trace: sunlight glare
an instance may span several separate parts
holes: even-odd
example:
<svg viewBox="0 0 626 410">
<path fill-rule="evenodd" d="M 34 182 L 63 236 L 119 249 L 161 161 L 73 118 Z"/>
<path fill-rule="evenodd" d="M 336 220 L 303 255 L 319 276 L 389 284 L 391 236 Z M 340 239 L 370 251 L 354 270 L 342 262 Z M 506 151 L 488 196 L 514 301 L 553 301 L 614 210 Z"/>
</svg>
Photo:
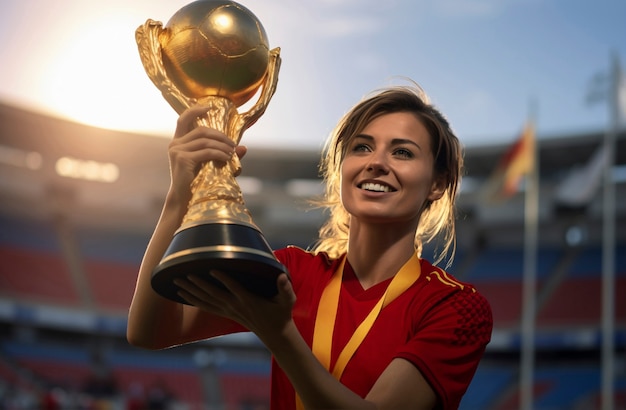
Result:
<svg viewBox="0 0 626 410">
<path fill-rule="evenodd" d="M 166 103 L 147 76 L 141 63 L 134 37 L 134 30 L 142 23 L 129 18 L 125 21 L 118 16 L 100 16 L 94 21 L 82 21 L 79 26 L 65 28 L 73 33 L 72 42 L 59 47 L 57 57 L 48 69 L 47 80 L 43 88 L 41 97 L 48 102 L 54 111 L 69 119 L 97 127 L 135 132 L 162 133 L 163 129 L 171 128 L 175 125 L 176 115 L 172 108 Z"/>
</svg>

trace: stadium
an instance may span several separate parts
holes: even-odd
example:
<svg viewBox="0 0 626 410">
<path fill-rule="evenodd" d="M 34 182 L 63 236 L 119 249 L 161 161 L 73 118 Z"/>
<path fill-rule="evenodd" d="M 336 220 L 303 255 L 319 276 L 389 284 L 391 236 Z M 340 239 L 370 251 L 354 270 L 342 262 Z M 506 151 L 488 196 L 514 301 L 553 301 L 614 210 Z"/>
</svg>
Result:
<svg viewBox="0 0 626 410">
<path fill-rule="evenodd" d="M 269 402 L 269 354 L 252 334 L 239 334 L 157 352 L 134 349 L 125 341 L 126 317 L 142 255 L 158 216 L 169 182 L 166 139 L 89 127 L 0 103 L 0 383 L 0 408 L 141 408 L 210 409 L 266 409 Z M 604 140 L 604 130 L 557 135 L 537 135 L 539 190 L 536 278 L 537 282 L 532 389 L 535 409 L 600 409 L 602 369 L 602 279 L 604 200 L 601 180 L 588 181 L 586 200 L 569 204 L 558 194 L 573 171 L 584 175 Z M 517 409 L 520 392 L 520 361 L 522 341 L 524 250 L 526 225 L 524 189 L 501 203 L 486 202 L 480 191 L 509 146 L 504 144 L 466 148 L 465 158 L 466 175 L 459 198 L 456 254 L 449 271 L 461 280 L 474 284 L 490 301 L 494 316 L 494 336 L 462 404 L 461 409 Z M 251 149 L 243 161 L 243 173 L 239 180 L 248 208 L 273 248 L 291 244 L 306 248 L 312 245 L 325 214 L 309 205 L 310 199 L 321 193 L 318 152 Z M 616 134 L 614 185 L 615 190 L 614 369 L 615 408 L 626 408 L 626 137 L 623 129 Z"/>
</svg>

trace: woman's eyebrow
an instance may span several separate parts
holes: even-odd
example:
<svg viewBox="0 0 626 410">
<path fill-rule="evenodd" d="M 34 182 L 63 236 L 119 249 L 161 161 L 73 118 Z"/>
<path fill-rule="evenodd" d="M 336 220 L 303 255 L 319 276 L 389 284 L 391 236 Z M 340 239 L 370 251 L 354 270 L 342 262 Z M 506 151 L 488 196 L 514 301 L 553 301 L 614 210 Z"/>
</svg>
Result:
<svg viewBox="0 0 626 410">
<path fill-rule="evenodd" d="M 414 146 L 420 150 L 422 150 L 421 146 L 414 141 L 410 139 L 402 138 L 395 138 L 391 140 L 391 145 L 394 146 L 400 145 L 409 144 Z M 366 134 L 359 134 L 354 137 L 354 140 L 361 139 L 361 140 L 365 140 L 370 142 L 374 142 L 374 137 L 370 135 Z"/>
<path fill-rule="evenodd" d="M 373 142 L 374 140 L 375 139 L 371 136 L 367 134 L 359 134 L 354 137 L 355 141 L 357 139 L 364 139 L 370 142 Z"/>
<path fill-rule="evenodd" d="M 410 139 L 399 138 L 395 138 L 393 139 L 392 140 L 392 145 L 401 145 L 408 144 L 412 145 L 416 147 L 420 150 L 422 149 L 420 145 L 414 141 Z"/>
</svg>

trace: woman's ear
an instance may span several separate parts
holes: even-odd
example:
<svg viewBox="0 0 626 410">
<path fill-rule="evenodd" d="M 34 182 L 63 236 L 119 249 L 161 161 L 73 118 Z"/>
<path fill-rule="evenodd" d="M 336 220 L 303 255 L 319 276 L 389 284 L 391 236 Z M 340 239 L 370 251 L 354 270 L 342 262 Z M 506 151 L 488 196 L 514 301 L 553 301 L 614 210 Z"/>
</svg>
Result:
<svg viewBox="0 0 626 410">
<path fill-rule="evenodd" d="M 446 175 L 440 175 L 435 177 L 432 183 L 431 189 L 429 194 L 427 198 L 430 202 L 434 202 L 442 197 L 445 191 L 446 187 Z"/>
</svg>

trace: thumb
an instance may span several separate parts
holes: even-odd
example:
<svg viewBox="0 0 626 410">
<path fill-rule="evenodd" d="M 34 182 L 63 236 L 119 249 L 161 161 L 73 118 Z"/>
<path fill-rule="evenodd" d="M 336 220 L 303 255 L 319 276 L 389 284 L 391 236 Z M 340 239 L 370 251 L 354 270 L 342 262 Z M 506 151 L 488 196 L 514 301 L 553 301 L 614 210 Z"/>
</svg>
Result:
<svg viewBox="0 0 626 410">
<path fill-rule="evenodd" d="M 239 145 L 240 146 L 235 147 L 235 152 L 239 158 L 240 159 L 241 159 L 246 155 L 247 151 L 247 148 L 248 147 Z"/>
<path fill-rule="evenodd" d="M 277 284 L 278 292 L 280 300 L 284 301 L 287 305 L 292 307 L 296 301 L 296 295 L 293 289 L 291 281 L 288 276 L 284 272 L 278 276 L 277 280 Z"/>
</svg>

